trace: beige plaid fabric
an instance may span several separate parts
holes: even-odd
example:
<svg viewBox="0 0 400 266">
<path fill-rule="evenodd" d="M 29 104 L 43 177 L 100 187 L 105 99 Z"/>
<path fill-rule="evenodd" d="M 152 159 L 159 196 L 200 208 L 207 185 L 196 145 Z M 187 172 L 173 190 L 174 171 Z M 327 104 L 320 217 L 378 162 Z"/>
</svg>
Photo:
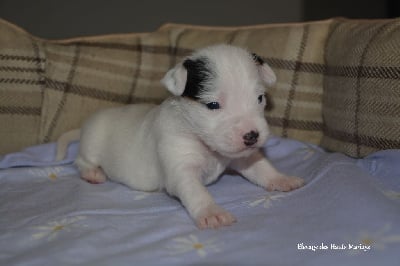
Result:
<svg viewBox="0 0 400 266">
<path fill-rule="evenodd" d="M 322 134 L 322 86 L 324 69 L 323 56 L 324 43 L 332 20 L 318 22 L 294 24 L 276 24 L 233 28 L 201 27 L 169 24 L 154 33 L 99 36 L 90 38 L 79 38 L 57 42 L 37 39 L 4 21 L 0 21 L 0 76 L 0 123 L 7 126 L 1 128 L 0 137 L 3 141 L 0 148 L 0 153 L 10 152 L 32 144 L 54 141 L 65 131 L 80 127 L 83 120 L 98 109 L 130 103 L 150 102 L 159 103 L 169 95 L 159 81 L 167 70 L 195 49 L 217 43 L 229 43 L 247 48 L 263 57 L 277 73 L 278 83 L 267 90 L 270 102 L 266 115 L 274 133 L 281 136 L 295 138 L 319 144 Z"/>
<path fill-rule="evenodd" d="M 45 70 L 45 55 L 41 50 L 36 40 L 18 28 L 4 21 L 0 21 L 0 154 L 13 151 L 17 149 L 39 143 L 40 122 L 42 117 L 43 95 L 43 77 Z"/>
<path fill-rule="evenodd" d="M 325 125 L 322 146 L 334 151 L 342 152 L 355 157 L 362 157 L 374 151 L 385 149 L 400 148 L 400 19 L 375 21 L 339 20 L 332 24 L 326 48 L 326 57 L 327 71 L 324 83 L 323 114 Z"/>
<path fill-rule="evenodd" d="M 47 62 L 44 89 L 43 109 L 47 117 L 42 116 L 39 140 L 43 142 L 53 141 L 68 129 L 79 128 L 84 119 L 89 115 L 99 109 L 135 102 L 156 101 L 162 95 L 155 95 L 149 90 L 147 94 L 135 89 L 140 85 L 150 83 L 145 72 L 141 72 L 142 68 L 141 35 L 132 34 L 124 36 L 108 36 L 97 39 L 79 39 L 57 43 L 45 43 L 44 47 Z"/>
</svg>

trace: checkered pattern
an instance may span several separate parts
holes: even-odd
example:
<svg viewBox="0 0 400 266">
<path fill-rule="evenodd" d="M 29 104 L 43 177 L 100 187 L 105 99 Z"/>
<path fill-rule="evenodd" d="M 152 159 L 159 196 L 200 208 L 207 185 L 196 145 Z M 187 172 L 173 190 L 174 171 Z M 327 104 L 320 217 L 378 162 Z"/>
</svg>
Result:
<svg viewBox="0 0 400 266">
<path fill-rule="evenodd" d="M 40 121 L 42 116 L 43 96 L 43 80 L 45 60 L 45 56 L 36 40 L 16 27 L 4 21 L 0 21 L 0 154 L 7 152 L 14 151 L 19 148 L 32 145 L 39 142 Z"/>
<path fill-rule="evenodd" d="M 332 24 L 325 54 L 327 67 L 326 76 L 324 84 L 323 113 L 325 125 L 322 146 L 331 150 L 342 152 L 355 157 L 362 157 L 374 151 L 385 149 L 400 149 L 400 19 L 393 20 L 367 21 L 339 20 Z"/>
<path fill-rule="evenodd" d="M 5 126 L 0 127 L 0 154 L 18 150 L 26 146 L 55 140 L 64 132 L 73 128 L 78 128 L 89 115 L 99 109 L 125 104 L 146 102 L 159 103 L 169 95 L 159 82 L 166 71 L 196 49 L 216 43 L 228 43 L 246 48 L 262 57 L 276 72 L 278 80 L 277 84 L 267 89 L 268 105 L 265 114 L 274 134 L 320 144 L 329 149 L 360 157 L 378 149 L 400 147 L 398 138 L 400 110 L 399 83 L 399 20 L 367 21 L 334 19 L 316 22 L 292 24 L 276 24 L 242 27 L 204 27 L 185 25 L 167 24 L 154 33 L 113 35 L 77 38 L 63 41 L 49 41 L 38 39 L 0 19 L 0 124 Z"/>
<path fill-rule="evenodd" d="M 0 137 L 7 140 L 7 146 L 1 146 L 0 153 L 14 151 L 28 145 L 56 140 L 62 133 L 73 128 L 78 128 L 86 117 L 98 109 L 124 104 L 146 102 L 159 103 L 169 95 L 159 82 L 166 71 L 195 49 L 218 43 L 229 43 L 247 48 L 261 56 L 277 72 L 278 82 L 275 86 L 268 89 L 270 104 L 265 114 L 275 134 L 318 143 L 322 136 L 322 118 L 321 107 L 323 72 L 323 48 L 331 20 L 319 22 L 295 24 L 265 25 L 233 28 L 201 27 L 169 24 L 154 33 L 100 36 L 92 38 L 79 38 L 63 41 L 48 41 L 36 39 L 14 26 L 2 21 L 0 23 L 0 36 L 9 40 L 0 44 L 0 70 L 1 76 L 0 89 L 5 92 L 0 95 L 1 123 L 11 125 L 0 131 Z M 7 49 L 7 44 L 11 47 L 21 47 L 13 50 Z M 17 64 L 18 68 L 12 68 L 13 64 Z M 6 57 L 18 59 L 7 60 Z"/>
</svg>

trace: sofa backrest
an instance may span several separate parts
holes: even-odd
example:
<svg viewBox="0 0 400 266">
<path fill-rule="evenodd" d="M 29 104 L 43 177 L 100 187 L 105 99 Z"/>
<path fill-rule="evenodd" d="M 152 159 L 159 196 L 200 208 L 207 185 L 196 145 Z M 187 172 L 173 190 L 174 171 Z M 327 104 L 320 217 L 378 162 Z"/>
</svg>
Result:
<svg viewBox="0 0 400 266">
<path fill-rule="evenodd" d="M 364 95 L 361 89 L 356 90 L 350 86 L 342 87 L 343 81 L 336 82 L 337 78 L 354 78 L 354 72 L 344 74 L 340 71 L 358 69 L 360 61 L 352 61 L 352 55 L 366 48 L 354 38 L 353 42 L 340 39 L 343 34 L 351 35 L 351 28 L 361 24 L 361 32 L 366 31 L 365 35 L 373 34 L 368 29 L 378 23 L 390 23 L 386 21 L 363 21 L 333 19 L 329 20 L 303 23 L 274 24 L 240 27 L 207 27 L 172 24 L 163 25 L 157 32 L 137 34 L 126 34 L 86 37 L 57 41 L 39 39 L 0 19 L 0 126 L 0 154 L 15 151 L 29 145 L 54 141 L 63 133 L 71 129 L 80 127 L 82 123 L 90 114 L 99 109 L 130 103 L 159 103 L 169 95 L 159 82 L 165 72 L 194 50 L 211 44 L 226 43 L 243 47 L 261 56 L 276 72 L 278 81 L 274 86 L 267 88 L 268 104 L 265 115 L 273 133 L 279 136 L 288 137 L 323 145 L 330 150 L 343 152 L 352 156 L 363 156 L 375 150 L 400 146 L 395 140 L 388 146 L 374 143 L 373 147 L 367 149 L 361 148 L 364 131 L 360 130 L 362 115 L 348 122 L 345 129 L 340 128 L 344 115 L 332 115 L 342 112 L 348 114 L 346 107 L 350 108 L 352 102 Z M 395 22 L 388 28 L 393 36 L 399 33 Z M 392 94 L 385 95 L 395 101 L 399 91 L 396 86 Z M 394 111 L 385 111 L 392 117 L 400 112 L 395 102 Z M 348 123 L 356 125 L 359 129 L 348 132 Z M 344 103 L 339 104 L 341 92 L 346 89 Z M 359 100 L 357 109 L 351 110 L 360 115 L 360 106 L 365 103 Z M 397 55 L 399 50 L 392 51 L 397 44 L 391 42 L 391 52 Z M 365 75 L 369 67 L 357 74 Z M 355 85 L 361 86 L 356 76 Z M 372 129 L 368 134 L 374 134 Z M 358 134 L 358 139 L 353 137 Z"/>
<path fill-rule="evenodd" d="M 362 157 L 378 150 L 400 148 L 400 19 L 380 20 L 353 20 L 337 19 L 332 23 L 325 51 L 325 63 L 327 67 L 324 80 L 323 106 L 324 134 L 321 145 L 330 150 L 342 152 L 354 157 Z"/>
</svg>

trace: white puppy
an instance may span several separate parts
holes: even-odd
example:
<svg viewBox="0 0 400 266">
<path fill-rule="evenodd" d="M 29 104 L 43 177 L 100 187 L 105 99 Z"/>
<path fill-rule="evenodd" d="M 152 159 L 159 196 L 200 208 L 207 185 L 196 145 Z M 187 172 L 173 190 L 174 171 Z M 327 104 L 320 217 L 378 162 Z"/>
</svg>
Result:
<svg viewBox="0 0 400 266">
<path fill-rule="evenodd" d="M 268 190 L 289 191 L 300 187 L 305 183 L 301 178 L 284 176 L 270 164 L 259 150 L 266 140 L 269 133 L 264 116 L 265 99 L 263 86 L 273 84 L 277 78 L 268 65 L 259 57 L 240 48 L 226 45 L 218 45 L 199 50 L 167 72 L 162 82 L 173 95 L 158 106 L 152 105 L 133 105 L 103 110 L 92 115 L 83 126 L 80 136 L 80 150 L 76 162 L 81 172 L 82 178 L 92 183 L 100 183 L 105 181 L 107 177 L 137 190 L 149 191 L 166 190 L 168 194 L 178 197 L 199 228 L 215 228 L 232 224 L 236 220 L 231 214 L 215 203 L 205 186 L 216 180 L 227 167 L 235 170 L 252 182 Z M 59 140 L 58 159 L 63 158 L 68 141 L 79 138 L 79 129 L 65 134 Z"/>
</svg>

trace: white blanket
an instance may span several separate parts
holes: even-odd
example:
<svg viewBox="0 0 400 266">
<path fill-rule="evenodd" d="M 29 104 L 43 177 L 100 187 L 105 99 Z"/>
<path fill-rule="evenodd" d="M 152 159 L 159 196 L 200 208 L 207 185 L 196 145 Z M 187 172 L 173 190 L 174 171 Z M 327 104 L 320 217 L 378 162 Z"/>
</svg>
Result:
<svg viewBox="0 0 400 266">
<path fill-rule="evenodd" d="M 313 145 L 287 139 L 271 138 L 265 147 L 266 154 L 281 172 L 302 177 L 308 182 L 303 188 L 287 193 L 267 192 L 238 176 L 225 175 L 215 184 L 207 187 L 218 203 L 234 214 L 238 221 L 232 226 L 216 230 L 198 230 L 179 202 L 162 192 L 148 193 L 132 190 L 120 184 L 109 181 L 99 185 L 92 185 L 82 180 L 72 162 L 77 152 L 78 142 L 70 145 L 67 159 L 59 163 L 54 162 L 55 143 L 32 147 L 19 153 L 7 155 L 0 159 L 0 233 L 0 265 L 171 265 L 400 265 L 400 150 L 378 152 L 359 161 L 336 153 L 328 153 Z"/>
</svg>

